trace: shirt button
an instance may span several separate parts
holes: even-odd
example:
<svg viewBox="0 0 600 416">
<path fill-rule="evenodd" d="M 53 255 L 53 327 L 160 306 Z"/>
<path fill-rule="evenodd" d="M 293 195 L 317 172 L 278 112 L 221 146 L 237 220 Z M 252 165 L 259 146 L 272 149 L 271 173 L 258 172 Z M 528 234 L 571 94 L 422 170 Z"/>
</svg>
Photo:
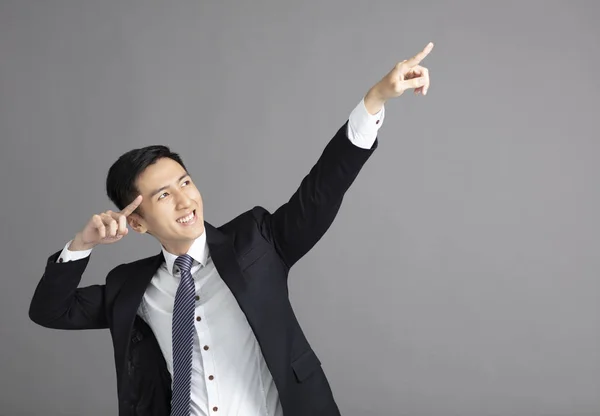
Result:
<svg viewBox="0 0 600 416">
<path fill-rule="evenodd" d="M 208 350 L 209 348 L 210 347 L 206 345 L 202 348 L 205 350 Z"/>
<path fill-rule="evenodd" d="M 200 297 L 198 296 L 196 296 L 195 299 L 197 301 L 199 301 Z"/>
<path fill-rule="evenodd" d="M 376 124 L 379 124 L 380 122 L 380 120 L 378 120 L 377 119 Z"/>
<path fill-rule="evenodd" d="M 218 407 L 214 406 L 216 407 L 213 407 L 213 411 L 216 412 L 218 411 Z"/>
<path fill-rule="evenodd" d="M 207 378 L 210 378 L 208 379 L 212 381 L 213 379 L 214 381 L 214 377 L 215 376 L 211 375 Z"/>
<path fill-rule="evenodd" d="M 60 257 L 58 261 L 60 262 L 58 263 L 60 263 L 64 262 L 63 261 L 62 257 L 61 259 Z"/>
<path fill-rule="evenodd" d="M 196 319 L 197 321 L 201 321 L 201 317 L 199 315 Z"/>
</svg>

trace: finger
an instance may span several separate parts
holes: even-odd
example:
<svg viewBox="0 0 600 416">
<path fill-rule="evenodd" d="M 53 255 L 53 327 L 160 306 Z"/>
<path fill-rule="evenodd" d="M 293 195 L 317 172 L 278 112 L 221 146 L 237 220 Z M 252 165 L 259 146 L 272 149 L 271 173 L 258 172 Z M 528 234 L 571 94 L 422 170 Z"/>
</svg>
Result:
<svg viewBox="0 0 600 416">
<path fill-rule="evenodd" d="M 94 225 L 97 231 L 100 238 L 102 239 L 106 237 L 106 231 L 105 226 L 100 216 L 98 215 L 94 215 L 93 220 Z"/>
<path fill-rule="evenodd" d="M 126 217 L 127 216 L 122 215 L 119 215 L 118 220 L 118 230 L 117 234 L 120 235 L 126 235 L 128 232 Z"/>
<path fill-rule="evenodd" d="M 404 79 L 411 79 L 421 77 L 423 74 L 423 69 L 420 65 L 416 65 L 416 66 L 409 70 L 406 75 Z M 415 95 L 419 95 L 423 93 L 423 88 L 425 87 L 419 87 L 414 89 L 414 93 Z"/>
<path fill-rule="evenodd" d="M 420 88 L 420 92 L 424 95 L 426 95 L 430 86 L 430 77 L 428 68 L 418 66 L 422 76 L 425 80 L 425 84 Z"/>
<path fill-rule="evenodd" d="M 417 89 L 421 87 L 425 87 L 426 81 L 425 77 L 417 77 L 419 78 L 414 78 L 407 80 L 402 81 L 400 82 L 400 86 L 401 90 L 413 89 Z"/>
<path fill-rule="evenodd" d="M 422 75 L 422 67 L 419 65 L 417 65 L 407 70 L 404 76 L 406 78 L 404 79 L 409 79 L 418 77 Z"/>
<path fill-rule="evenodd" d="M 407 73 L 405 79 L 423 78 L 424 82 L 423 86 L 417 87 L 414 92 L 416 96 L 420 94 L 426 95 L 430 85 L 430 80 L 429 71 L 427 68 L 417 65 Z"/>
<path fill-rule="evenodd" d="M 434 46 L 432 42 L 430 42 L 423 50 L 407 60 L 403 63 L 409 68 L 412 68 L 417 65 L 430 53 Z"/>
<path fill-rule="evenodd" d="M 114 237 L 117 235 L 118 227 L 118 223 L 114 219 L 112 220 L 111 221 L 109 227 L 109 235 L 110 237 Z"/>
<path fill-rule="evenodd" d="M 99 214 L 102 221 L 105 226 L 109 226 L 111 222 L 113 219 L 109 212 Z"/>
<path fill-rule="evenodd" d="M 102 219 L 107 231 L 107 237 L 115 237 L 118 229 L 118 224 L 116 220 L 110 215 L 107 213 L 105 213 L 101 215 Z"/>
<path fill-rule="evenodd" d="M 123 217 L 126 224 L 126 216 L 121 213 L 123 212 L 114 212 L 110 210 L 109 210 L 105 212 L 108 215 L 113 219 L 119 224 L 120 224 L 120 218 Z"/>
<path fill-rule="evenodd" d="M 127 225 L 126 216 L 119 213 L 113 212 L 112 210 L 108 210 L 105 214 L 105 219 L 104 223 L 109 226 L 115 221 L 117 225 L 116 235 L 112 236 L 109 232 L 109 237 L 114 237 L 114 238 L 122 236 L 128 233 Z M 110 231 L 110 226 L 109 229 Z"/>
<path fill-rule="evenodd" d="M 138 195 L 132 202 L 121 211 L 121 214 L 126 216 L 126 217 L 132 214 L 142 202 L 142 195 Z"/>
<path fill-rule="evenodd" d="M 412 78 L 428 74 L 428 69 L 420 65 L 416 65 L 404 76 L 407 78 Z"/>
</svg>

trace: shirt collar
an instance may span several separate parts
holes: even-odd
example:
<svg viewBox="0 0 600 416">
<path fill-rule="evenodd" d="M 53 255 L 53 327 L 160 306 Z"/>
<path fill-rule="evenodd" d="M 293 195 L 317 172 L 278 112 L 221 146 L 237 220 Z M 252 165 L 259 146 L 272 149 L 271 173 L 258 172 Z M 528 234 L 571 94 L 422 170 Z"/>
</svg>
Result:
<svg viewBox="0 0 600 416">
<path fill-rule="evenodd" d="M 186 254 L 190 255 L 194 261 L 194 265 L 199 263 L 205 266 L 207 262 L 208 256 L 208 248 L 206 238 L 206 230 L 193 243 Z M 178 256 L 171 253 L 166 250 L 163 245 L 162 250 L 166 265 L 167 270 L 174 275 L 174 263 Z"/>
</svg>

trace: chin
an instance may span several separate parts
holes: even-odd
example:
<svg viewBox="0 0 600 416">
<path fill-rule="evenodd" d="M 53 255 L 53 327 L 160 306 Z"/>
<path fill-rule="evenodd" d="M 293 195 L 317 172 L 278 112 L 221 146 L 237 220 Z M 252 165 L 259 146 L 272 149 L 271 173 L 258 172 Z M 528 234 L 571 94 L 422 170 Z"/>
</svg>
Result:
<svg viewBox="0 0 600 416">
<path fill-rule="evenodd" d="M 199 237 L 203 234 L 204 230 L 204 226 L 201 224 L 200 224 L 196 227 L 194 227 L 193 234 L 193 238 L 195 239 Z"/>
</svg>

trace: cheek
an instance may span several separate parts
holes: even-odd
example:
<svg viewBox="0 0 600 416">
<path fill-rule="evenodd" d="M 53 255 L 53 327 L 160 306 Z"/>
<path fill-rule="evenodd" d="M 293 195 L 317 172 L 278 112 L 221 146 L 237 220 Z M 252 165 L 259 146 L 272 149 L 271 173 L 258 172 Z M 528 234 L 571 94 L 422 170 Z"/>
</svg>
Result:
<svg viewBox="0 0 600 416">
<path fill-rule="evenodd" d="M 200 204 L 202 204 L 202 199 L 200 193 L 197 189 L 198 188 L 193 188 L 192 190 L 191 188 L 188 194 L 189 197 Z"/>
<path fill-rule="evenodd" d="M 168 227 L 170 223 L 170 219 L 172 215 L 172 211 L 173 210 L 169 211 L 166 206 L 157 206 L 153 211 L 151 216 L 147 220 L 149 227 L 155 229 L 160 229 Z"/>
</svg>

